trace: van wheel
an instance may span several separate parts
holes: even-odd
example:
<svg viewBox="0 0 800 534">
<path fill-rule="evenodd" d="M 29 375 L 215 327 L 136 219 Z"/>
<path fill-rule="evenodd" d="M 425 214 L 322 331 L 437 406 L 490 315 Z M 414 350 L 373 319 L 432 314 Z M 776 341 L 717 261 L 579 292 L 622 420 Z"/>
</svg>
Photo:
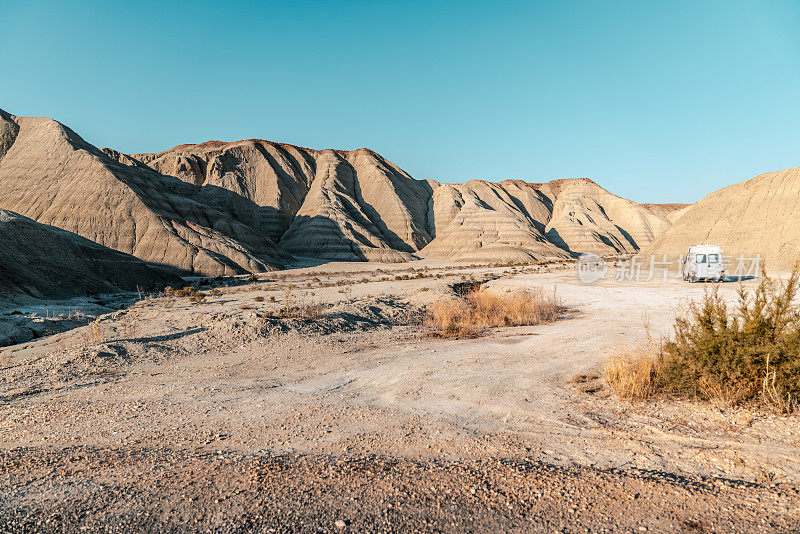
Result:
<svg viewBox="0 0 800 534">
<path fill-rule="evenodd" d="M 689 282 L 691 283 L 695 283 L 697 279 L 696 279 L 695 275 L 691 274 L 689 277 Z"/>
</svg>

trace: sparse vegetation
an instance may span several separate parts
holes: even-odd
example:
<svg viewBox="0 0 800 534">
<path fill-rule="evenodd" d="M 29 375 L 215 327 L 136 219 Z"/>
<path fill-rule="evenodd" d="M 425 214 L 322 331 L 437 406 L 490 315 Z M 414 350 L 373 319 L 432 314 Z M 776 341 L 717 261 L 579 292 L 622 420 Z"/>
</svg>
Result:
<svg viewBox="0 0 800 534">
<path fill-rule="evenodd" d="M 257 302 L 262 302 L 266 299 L 262 296 L 257 296 L 253 299 Z"/>
<path fill-rule="evenodd" d="M 89 323 L 88 328 L 85 335 L 88 343 L 93 344 L 98 343 L 103 340 L 104 336 L 103 328 L 100 324 L 100 320 L 99 318 Z"/>
<path fill-rule="evenodd" d="M 493 327 L 534 325 L 556 320 L 564 308 L 555 294 L 546 295 L 540 291 L 532 291 L 520 292 L 509 295 L 497 295 L 485 290 L 477 290 L 467 294 L 462 298 L 439 301 L 432 304 L 426 310 L 425 326 L 435 337 L 464 338 L 475 337 L 485 330 Z"/>
<path fill-rule="evenodd" d="M 647 398 L 657 394 L 707 401 L 726 406 L 755 402 L 770 406 L 783 413 L 797 411 L 800 394 L 800 315 L 792 302 L 798 291 L 798 268 L 784 283 L 769 278 L 763 270 L 759 284 L 751 296 L 742 286 L 739 290 L 737 306 L 732 310 L 715 289 L 708 291 L 702 301 L 691 305 L 687 315 L 676 319 L 674 340 L 653 348 L 610 358 L 605 364 L 605 376 L 612 388 L 623 398 L 634 400 Z"/>
<path fill-rule="evenodd" d="M 652 351 L 649 346 L 636 349 L 619 351 L 610 356 L 604 363 L 603 372 L 605 379 L 620 399 L 631 401 L 643 400 L 653 396 L 658 392 L 660 385 L 660 372 L 662 368 L 662 360 L 659 353 Z"/>
<path fill-rule="evenodd" d="M 204 292 L 196 291 L 190 295 L 189 299 L 193 304 L 198 305 L 205 303 L 206 299 L 206 295 Z"/>
</svg>

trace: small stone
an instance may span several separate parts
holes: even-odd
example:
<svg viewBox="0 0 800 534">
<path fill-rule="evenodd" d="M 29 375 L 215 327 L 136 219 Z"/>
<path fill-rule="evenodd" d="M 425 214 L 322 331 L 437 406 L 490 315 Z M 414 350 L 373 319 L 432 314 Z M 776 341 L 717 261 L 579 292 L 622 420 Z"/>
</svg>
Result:
<svg viewBox="0 0 800 534">
<path fill-rule="evenodd" d="M 335 523 L 335 527 L 340 529 L 345 528 L 346 524 L 343 520 L 336 520 Z"/>
</svg>

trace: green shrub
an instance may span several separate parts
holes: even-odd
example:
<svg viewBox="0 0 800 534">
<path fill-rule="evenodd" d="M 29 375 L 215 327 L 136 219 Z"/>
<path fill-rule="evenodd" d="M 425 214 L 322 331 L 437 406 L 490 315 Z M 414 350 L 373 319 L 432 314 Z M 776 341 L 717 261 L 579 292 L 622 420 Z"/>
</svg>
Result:
<svg viewBox="0 0 800 534">
<path fill-rule="evenodd" d="M 783 283 L 769 278 L 763 269 L 760 281 L 752 296 L 743 288 L 739 289 L 738 305 L 732 311 L 715 290 L 708 292 L 700 303 L 691 306 L 688 317 L 677 318 L 675 327 L 676 339 L 664 345 L 661 357 L 660 385 L 663 392 L 682 397 L 716 401 L 721 400 L 732 405 L 750 401 L 760 401 L 773 406 L 784 412 L 795 411 L 800 393 L 800 316 L 792 302 L 798 291 L 798 269 Z"/>
</svg>

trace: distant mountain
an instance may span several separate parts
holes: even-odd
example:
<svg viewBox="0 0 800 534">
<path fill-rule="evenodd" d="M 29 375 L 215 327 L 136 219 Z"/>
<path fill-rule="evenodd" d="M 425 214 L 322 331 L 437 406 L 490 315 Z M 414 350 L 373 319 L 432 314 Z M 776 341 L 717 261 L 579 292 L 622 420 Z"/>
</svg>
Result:
<svg viewBox="0 0 800 534">
<path fill-rule="evenodd" d="M 403 261 L 422 256 L 495 261 L 563 258 L 581 252 L 632 253 L 649 244 L 671 225 L 663 213 L 615 196 L 588 179 L 560 180 L 537 184 L 513 180 L 496 183 L 475 180 L 462 184 L 441 184 L 432 180 L 418 180 L 371 150 L 315 150 L 261 140 L 181 145 L 157 154 L 126 154 L 90 145 L 66 127 L 49 119 L 16 117 L 0 111 L 0 206 L 80 235 L 105 246 L 131 254 L 151 264 L 173 268 L 182 273 L 208 275 L 262 271 L 282 268 L 297 257 L 352 261 Z"/>
</svg>

